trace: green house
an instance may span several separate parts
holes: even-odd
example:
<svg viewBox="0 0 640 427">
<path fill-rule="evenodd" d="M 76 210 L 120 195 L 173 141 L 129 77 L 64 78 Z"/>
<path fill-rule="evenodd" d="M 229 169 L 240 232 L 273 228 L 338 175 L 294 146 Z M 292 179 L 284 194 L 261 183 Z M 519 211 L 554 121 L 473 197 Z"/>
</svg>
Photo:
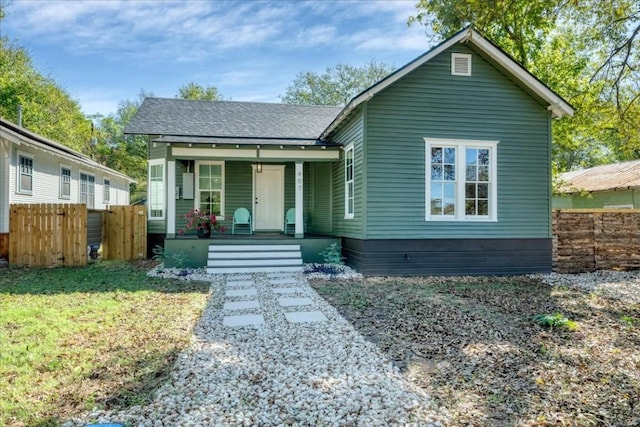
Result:
<svg viewBox="0 0 640 427">
<path fill-rule="evenodd" d="M 319 261 L 318 253 L 334 241 L 340 245 L 347 264 L 367 275 L 428 275 L 529 273 L 551 270 L 551 119 L 573 114 L 571 106 L 480 33 L 468 27 L 353 98 L 344 108 L 224 101 L 200 101 L 147 98 L 125 132 L 149 136 L 149 245 L 164 242 L 166 249 L 187 251 L 194 263 L 204 265 L 215 255 L 211 243 L 236 246 L 277 241 L 300 244 L 303 261 Z M 185 214 L 196 207 L 216 213 L 229 231 L 204 242 L 181 233 Z M 240 207 L 251 212 L 250 235 L 231 234 L 233 213 Z M 295 221 L 290 234 L 285 234 L 285 214 L 293 207 Z"/>
<path fill-rule="evenodd" d="M 595 209 L 599 208 L 622 209 L 640 209 L 640 160 L 598 166 L 564 173 L 559 176 L 559 194 L 553 197 L 553 207 L 560 209 Z"/>
</svg>

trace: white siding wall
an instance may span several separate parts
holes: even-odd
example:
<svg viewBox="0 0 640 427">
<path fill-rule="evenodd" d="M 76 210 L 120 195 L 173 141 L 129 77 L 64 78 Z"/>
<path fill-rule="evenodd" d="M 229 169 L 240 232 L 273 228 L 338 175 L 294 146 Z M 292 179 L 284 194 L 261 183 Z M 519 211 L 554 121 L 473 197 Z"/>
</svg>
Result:
<svg viewBox="0 0 640 427">
<path fill-rule="evenodd" d="M 0 233 L 8 233 L 8 216 L 9 194 L 9 150 L 4 141 L 0 141 Z"/>
<path fill-rule="evenodd" d="M 122 205 L 129 204 L 129 194 L 127 181 L 114 175 L 105 174 L 105 172 L 68 159 L 60 157 L 44 151 L 31 149 L 20 145 L 19 150 L 14 147 L 11 154 L 11 164 L 9 174 L 9 197 L 10 203 L 80 203 L 80 172 L 95 176 L 95 209 L 102 209 L 106 208 L 103 198 L 103 184 L 105 178 L 109 179 L 111 188 L 109 205 Z M 18 192 L 17 182 L 18 176 L 19 155 L 25 155 L 33 158 L 33 189 L 32 194 L 25 194 Z M 60 188 L 60 173 L 61 165 L 71 169 L 71 183 L 70 198 L 62 198 Z"/>
</svg>

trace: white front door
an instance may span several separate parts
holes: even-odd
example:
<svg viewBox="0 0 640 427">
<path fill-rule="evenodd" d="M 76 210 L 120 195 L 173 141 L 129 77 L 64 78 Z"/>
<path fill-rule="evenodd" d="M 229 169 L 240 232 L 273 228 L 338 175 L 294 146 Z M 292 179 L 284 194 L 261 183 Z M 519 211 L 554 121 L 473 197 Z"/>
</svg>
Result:
<svg viewBox="0 0 640 427">
<path fill-rule="evenodd" d="M 284 218 L 284 165 L 262 165 L 262 172 L 257 172 L 254 166 L 254 229 L 259 231 L 262 230 L 282 230 Z"/>
</svg>

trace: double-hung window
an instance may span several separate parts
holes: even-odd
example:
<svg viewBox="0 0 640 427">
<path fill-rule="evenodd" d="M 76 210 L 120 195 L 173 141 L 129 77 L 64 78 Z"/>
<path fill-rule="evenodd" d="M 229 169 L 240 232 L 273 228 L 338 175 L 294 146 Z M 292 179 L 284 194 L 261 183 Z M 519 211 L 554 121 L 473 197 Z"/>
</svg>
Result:
<svg viewBox="0 0 640 427">
<path fill-rule="evenodd" d="M 19 155 L 18 176 L 18 187 L 17 189 L 19 193 L 32 194 L 33 190 L 33 158 L 23 155 Z"/>
<path fill-rule="evenodd" d="M 160 220 L 164 219 L 165 195 L 165 167 L 163 159 L 155 159 L 148 162 L 149 166 L 148 200 L 149 206 L 149 219 L 154 220 Z"/>
<path fill-rule="evenodd" d="M 198 208 L 203 212 L 208 212 L 224 219 L 224 162 L 208 162 L 198 162 L 197 168 L 198 196 Z"/>
<path fill-rule="evenodd" d="M 354 219 L 354 194 L 355 190 L 354 185 L 354 150 L 353 145 L 345 149 L 345 219 Z"/>
<path fill-rule="evenodd" d="M 61 166 L 60 171 L 60 198 L 65 199 L 70 199 L 71 195 L 71 169 L 67 167 Z"/>
<path fill-rule="evenodd" d="M 496 162 L 497 141 L 465 140 L 454 140 L 430 138 L 425 138 L 426 146 L 426 220 L 481 221 L 497 221 L 497 195 Z"/>
<path fill-rule="evenodd" d="M 80 172 L 80 202 L 86 204 L 87 208 L 91 209 L 95 208 L 95 176 L 90 175 L 86 173 Z"/>
<path fill-rule="evenodd" d="M 107 205 L 110 201 L 110 179 L 105 178 L 103 181 L 103 202 Z"/>
</svg>

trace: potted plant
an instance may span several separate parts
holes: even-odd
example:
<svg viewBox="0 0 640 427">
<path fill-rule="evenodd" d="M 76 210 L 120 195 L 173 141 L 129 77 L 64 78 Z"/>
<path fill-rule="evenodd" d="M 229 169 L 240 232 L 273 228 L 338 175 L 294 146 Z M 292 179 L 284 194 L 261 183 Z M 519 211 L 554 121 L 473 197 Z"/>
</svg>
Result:
<svg viewBox="0 0 640 427">
<path fill-rule="evenodd" d="M 197 236 L 201 238 L 209 238 L 212 230 L 218 232 L 225 232 L 226 228 L 219 223 L 214 213 L 210 215 L 209 211 L 202 211 L 199 209 L 194 209 L 185 214 L 186 222 L 184 228 L 180 230 L 180 234 L 184 234 L 187 230 L 196 230 Z"/>
</svg>

